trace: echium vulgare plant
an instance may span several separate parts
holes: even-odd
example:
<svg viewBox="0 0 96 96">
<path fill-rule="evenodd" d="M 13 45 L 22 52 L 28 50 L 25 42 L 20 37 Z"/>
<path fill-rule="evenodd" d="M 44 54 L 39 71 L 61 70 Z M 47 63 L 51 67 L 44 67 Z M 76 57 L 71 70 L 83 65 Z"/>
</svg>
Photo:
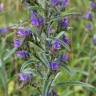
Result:
<svg viewBox="0 0 96 96">
<path fill-rule="evenodd" d="M 41 78 L 39 86 L 37 85 L 39 93 L 39 95 L 46 96 L 58 96 L 58 92 L 56 92 L 55 88 L 52 88 L 53 82 L 54 84 L 55 77 L 60 71 L 61 67 L 64 67 L 70 61 L 70 57 L 68 53 L 69 52 L 71 51 L 71 39 L 66 35 L 65 31 L 67 31 L 69 26 L 69 17 L 67 16 L 61 16 L 61 13 L 66 10 L 67 5 L 68 7 L 69 1 L 70 0 L 46 0 L 44 8 L 40 9 L 40 11 L 37 9 L 31 9 L 30 22 L 35 31 L 30 31 L 32 30 L 25 27 L 19 27 L 16 33 L 16 38 L 14 41 L 14 47 L 17 48 L 16 53 L 17 58 L 20 59 L 28 60 L 28 64 L 27 63 L 23 65 L 22 64 L 21 71 L 19 77 L 19 79 L 23 85 L 24 85 L 30 81 L 32 82 L 37 75 L 36 74 L 38 71 Z M 31 68 L 26 68 L 27 65 L 31 63 L 34 62 L 34 66 L 32 70 Z M 40 6 L 38 2 L 37 1 L 38 6 Z M 35 66 L 37 66 L 36 68 L 35 70 Z M 37 71 L 36 73 L 34 72 Z M 27 1 L 26 3 L 28 3 Z M 54 20 L 55 19 L 57 20 Z"/>
<path fill-rule="evenodd" d="M 34 27 L 34 31 L 31 30 L 31 28 L 22 26 L 19 26 L 16 33 L 13 44 L 14 48 L 16 48 L 16 56 L 19 60 L 20 59 L 27 61 L 27 63 L 23 64 L 21 68 L 20 72 L 18 75 L 19 80 L 23 85 L 23 86 L 25 85 L 36 78 L 36 73 L 39 72 L 39 75 L 41 76 L 41 80 L 42 86 L 41 83 L 38 90 L 40 91 L 39 95 L 46 96 L 58 96 L 58 94 L 54 88 L 51 89 L 54 79 L 56 75 L 60 70 L 60 67 L 63 66 L 63 67 L 70 61 L 70 57 L 68 54 L 69 51 L 71 51 L 71 39 L 68 38 L 68 37 L 64 31 L 67 31 L 69 26 L 69 21 L 67 16 L 61 16 L 61 12 L 65 10 L 69 3 L 69 0 L 63 0 L 59 1 L 59 0 L 56 1 L 52 0 L 48 0 L 50 1 L 45 1 L 45 5 L 43 9 L 42 7 L 41 13 L 39 10 L 32 8 L 30 13 L 30 22 L 33 29 Z M 32 63 L 33 65 L 33 63 L 35 64 L 33 68 L 27 68 L 28 65 Z M 38 2 L 37 1 L 38 6 L 40 6 Z M 36 68 L 35 70 L 35 66 L 37 66 Z M 58 20 L 53 20 L 56 19 Z M 40 90 L 41 89 L 42 87 L 42 90 Z M 27 1 L 26 3 L 28 3 Z"/>
<path fill-rule="evenodd" d="M 30 3 L 25 1 L 25 3 L 29 3 L 32 8 L 32 10 L 30 7 L 30 22 L 33 29 L 34 27 L 34 31 L 29 28 L 30 27 L 19 26 L 16 33 L 13 44 L 14 48 L 17 48 L 16 52 L 16 56 L 19 60 L 20 59 L 27 61 L 26 63 L 22 65 L 20 72 L 18 75 L 19 80 L 25 87 L 28 83 L 29 82 L 33 82 L 37 75 L 36 73 L 39 73 L 40 81 L 41 84 L 37 85 L 36 84 L 38 92 L 39 91 L 38 95 L 47 96 L 58 96 L 58 92 L 56 92 L 55 88 L 52 88 L 53 82 L 54 84 L 55 77 L 61 69 L 61 67 L 67 66 L 66 64 L 70 61 L 71 57 L 69 56 L 68 52 L 71 52 L 71 38 L 69 38 L 66 34 L 67 31 L 69 26 L 69 17 L 67 16 L 61 16 L 61 14 L 64 10 L 65 11 L 69 4 L 69 0 L 45 0 L 45 4 L 44 9 L 37 1 L 37 5 L 42 7 L 43 8 L 39 10 L 34 8 Z M 34 67 L 32 68 L 27 67 L 30 63 L 34 64 Z M 37 83 L 36 81 L 35 83 Z"/>
<path fill-rule="evenodd" d="M 72 46 L 74 46 L 73 42 L 78 42 L 74 40 L 72 40 L 72 30 L 75 29 L 70 26 L 72 25 L 70 21 L 71 19 L 72 21 L 72 16 L 78 20 L 79 20 L 80 15 L 85 20 L 89 22 L 84 27 L 87 33 L 93 30 L 92 21 L 93 23 L 93 17 L 94 17 L 92 13 L 96 11 L 96 4 L 94 1 L 90 1 L 90 10 L 86 11 L 83 17 L 81 14 L 77 12 L 70 12 L 72 11 L 69 6 L 70 6 L 70 1 L 72 0 L 21 0 L 23 4 L 22 4 L 25 10 L 27 10 L 28 14 L 30 15 L 29 18 L 22 23 L 10 27 L 11 26 L 5 27 L 0 29 L 0 35 L 2 38 L 2 45 L 0 49 L 1 53 L 0 54 L 0 69 L 3 69 L 0 71 L 2 74 L 2 81 L 4 88 L 3 87 L 5 96 L 24 96 L 20 94 L 22 93 L 20 89 L 28 87 L 26 88 L 32 87 L 29 89 L 33 92 L 27 92 L 28 94 L 26 95 L 31 96 L 60 96 L 60 91 L 58 92 L 57 88 L 62 88 L 62 91 L 67 85 L 72 87 L 70 88 L 73 89 L 72 85 L 80 85 L 85 88 L 92 91 L 96 92 L 96 88 L 95 88 L 89 84 L 83 82 L 72 80 L 64 82 L 63 83 L 59 81 L 59 83 L 55 81 L 59 79 L 60 79 L 59 76 L 62 72 L 63 71 L 69 74 L 70 78 L 75 75 L 75 71 L 70 69 L 69 64 L 72 63 L 73 57 L 73 50 Z M 8 67 L 9 68 L 6 67 L 4 62 L 8 60 L 10 57 L 13 64 L 14 62 L 14 68 L 12 64 L 12 70 L 11 75 L 15 74 L 14 77 L 15 77 L 15 81 L 10 83 L 8 86 L 8 84 L 10 80 L 8 78 L 6 69 L 10 68 Z M 11 52 L 8 52 L 11 50 L 7 50 L 7 55 L 4 50 L 6 43 L 6 39 L 10 37 L 11 36 L 12 36 L 11 40 L 12 44 L 11 48 L 13 48 Z M 96 45 L 96 35 L 94 34 L 92 39 L 93 43 L 93 45 Z M 3 7 L 4 7 L 3 3 L 1 3 L 0 8 L 0 12 L 4 11 Z M 85 75 L 89 75 L 86 72 L 80 72 Z M 74 64 L 79 61 L 83 59 L 81 58 L 81 59 L 77 61 L 73 61 L 75 62 Z M 20 95 L 12 95 L 18 93 Z M 13 90 L 14 88 L 13 89 L 14 85 L 16 90 Z M 66 95 L 61 95 L 64 96 L 69 96 L 68 94 Z M 86 37 L 84 40 L 83 44 L 86 40 Z M 11 89 L 10 86 L 12 85 L 13 87 Z M 82 90 L 79 91 L 82 93 Z M 8 32 L 12 31 L 12 33 Z M 76 87 L 77 89 L 78 91 L 78 87 Z M 79 70 L 76 71 L 79 72 Z M 24 62 L 23 64 L 21 63 Z M 75 88 L 74 91 L 76 90 Z M 11 92 L 14 91 L 13 93 Z M 73 92 L 68 92 L 71 93 Z"/>
</svg>

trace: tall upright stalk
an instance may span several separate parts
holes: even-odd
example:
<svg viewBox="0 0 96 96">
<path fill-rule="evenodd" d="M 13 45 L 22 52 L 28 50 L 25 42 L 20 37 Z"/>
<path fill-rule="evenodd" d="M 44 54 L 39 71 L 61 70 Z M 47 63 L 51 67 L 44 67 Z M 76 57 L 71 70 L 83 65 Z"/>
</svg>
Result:
<svg viewBox="0 0 96 96">
<path fill-rule="evenodd" d="M 0 57 L 1 68 L 1 72 L 2 78 L 1 76 L 3 87 L 4 93 L 3 91 L 4 95 L 4 96 L 8 96 L 8 86 L 7 82 L 8 78 L 7 80 L 7 74 L 5 66 L 5 63 L 3 61 L 3 51 L 5 47 L 5 40 L 7 40 L 3 38 L 2 41 L 2 45 Z"/>
<path fill-rule="evenodd" d="M 42 96 L 47 96 L 48 95 L 49 87 L 48 86 L 50 82 L 50 78 L 51 74 L 50 70 L 48 70 L 45 80 L 43 86 L 43 91 Z"/>
<path fill-rule="evenodd" d="M 1 60 L 2 64 L 2 69 L 1 67 L 2 75 L 2 81 L 4 92 L 4 96 L 8 96 L 8 91 L 7 78 L 7 73 L 5 67 L 5 65 Z"/>
</svg>

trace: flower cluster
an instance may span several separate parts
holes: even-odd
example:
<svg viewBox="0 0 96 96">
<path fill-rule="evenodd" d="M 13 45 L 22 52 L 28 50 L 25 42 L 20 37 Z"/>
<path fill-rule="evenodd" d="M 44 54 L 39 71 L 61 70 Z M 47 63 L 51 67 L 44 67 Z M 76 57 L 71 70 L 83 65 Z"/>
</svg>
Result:
<svg viewBox="0 0 96 96">
<path fill-rule="evenodd" d="M 89 31 L 92 31 L 93 27 L 92 22 L 93 19 L 94 21 L 94 18 L 92 14 L 92 12 L 93 14 L 95 10 L 96 12 L 96 2 L 93 0 L 91 1 L 90 2 L 90 8 L 91 10 L 86 13 L 85 18 L 90 21 L 90 22 L 86 24 L 85 29 Z M 92 40 L 94 45 L 96 45 L 96 35 L 94 33 L 93 38 Z"/>
<path fill-rule="evenodd" d="M 88 11 L 86 12 L 84 17 L 88 23 L 85 25 L 85 30 L 90 31 L 94 30 L 93 29 L 93 25 L 92 22 L 94 18 L 93 11 L 96 10 L 96 3 L 94 1 L 90 1 L 90 5 Z"/>
<path fill-rule="evenodd" d="M 28 51 L 23 49 L 22 50 L 22 46 L 26 45 L 27 47 L 26 42 L 28 45 L 28 39 L 29 41 L 32 36 L 32 31 L 30 29 L 26 28 L 26 29 L 22 27 L 18 28 L 18 29 L 16 33 L 17 37 L 18 38 L 14 39 L 14 48 L 17 48 L 18 49 L 16 53 L 16 55 L 18 58 L 25 59 L 29 58 L 29 56 L 30 56 Z"/>
<path fill-rule="evenodd" d="M 49 66 L 52 71 L 55 71 L 59 69 L 61 63 L 63 62 L 64 63 L 69 61 L 69 56 L 65 53 L 62 54 L 62 56 L 60 56 L 60 59 L 58 55 L 55 54 L 59 54 L 59 50 L 62 50 L 62 46 L 63 48 L 62 43 L 66 46 L 66 45 L 69 46 L 70 46 L 71 43 L 69 38 L 64 34 L 63 34 L 60 39 L 57 38 L 52 41 L 50 45 L 50 42 L 48 44 L 48 48 L 50 46 L 50 50 L 53 58 L 54 57 L 54 59 L 53 59 L 49 62 Z M 60 28 L 61 29 L 57 31 L 64 31 L 62 30 L 67 31 L 68 30 L 69 24 L 69 18 L 67 16 L 65 17 L 60 18 L 57 22 L 59 27 L 59 28 L 56 28 L 59 29 Z M 54 7 L 58 7 L 58 5 L 60 9 L 65 9 L 69 4 L 69 0 L 51 0 L 51 5 Z M 52 31 L 56 29 L 53 28 L 52 27 L 51 23 L 49 27 L 48 25 L 48 30 L 49 36 L 50 38 L 51 34 L 53 34 L 57 32 L 52 33 L 54 32 Z M 61 12 L 63 11 L 61 10 L 60 10 Z M 58 14 L 57 12 L 56 14 Z M 51 46 L 52 44 L 52 48 Z"/>
</svg>

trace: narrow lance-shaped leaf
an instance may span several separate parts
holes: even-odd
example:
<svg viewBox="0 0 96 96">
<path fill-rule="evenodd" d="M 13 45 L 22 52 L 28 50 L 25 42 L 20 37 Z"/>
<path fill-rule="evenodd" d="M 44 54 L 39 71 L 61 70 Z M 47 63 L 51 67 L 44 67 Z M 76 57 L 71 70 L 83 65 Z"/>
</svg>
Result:
<svg viewBox="0 0 96 96">
<path fill-rule="evenodd" d="M 82 82 L 78 81 L 65 81 L 67 82 L 55 83 L 54 87 L 55 86 L 60 87 L 73 86 L 81 86 L 90 91 L 94 93 L 96 93 L 96 87 L 93 86 L 87 83 Z"/>
<path fill-rule="evenodd" d="M 69 68 L 66 64 L 61 64 L 61 67 L 65 69 L 63 70 L 65 70 L 70 74 L 68 75 L 72 76 L 74 75 L 74 71 Z"/>
<path fill-rule="evenodd" d="M 8 59 L 15 53 L 16 49 L 16 48 L 11 49 L 13 50 L 9 50 L 11 51 L 7 53 L 3 60 L 6 61 Z"/>
</svg>

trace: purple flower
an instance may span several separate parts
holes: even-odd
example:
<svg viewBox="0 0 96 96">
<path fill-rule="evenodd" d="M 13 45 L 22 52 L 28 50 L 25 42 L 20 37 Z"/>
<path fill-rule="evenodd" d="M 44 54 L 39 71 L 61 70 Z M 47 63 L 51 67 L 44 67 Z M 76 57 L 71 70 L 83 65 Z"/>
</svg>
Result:
<svg viewBox="0 0 96 96">
<path fill-rule="evenodd" d="M 4 9 L 4 4 L 2 3 L 0 3 L 0 11 L 1 13 Z"/>
<path fill-rule="evenodd" d="M 17 35 L 21 37 L 25 37 L 26 33 L 25 35 L 25 31 L 23 27 L 19 27 L 17 33 Z"/>
<path fill-rule="evenodd" d="M 32 31 L 31 30 L 27 28 L 26 30 L 25 28 L 25 33 L 26 37 L 28 37 L 32 36 Z"/>
<path fill-rule="evenodd" d="M 84 17 L 86 18 L 84 19 L 91 20 L 92 20 L 93 17 L 92 16 L 91 12 L 89 10 Z"/>
<path fill-rule="evenodd" d="M 59 0 L 51 0 L 51 5 L 53 6 L 57 6 L 59 4 Z"/>
<path fill-rule="evenodd" d="M 85 27 L 86 30 L 91 31 L 93 28 L 92 24 L 87 24 Z"/>
<path fill-rule="evenodd" d="M 23 59 L 27 59 L 29 56 L 29 52 L 24 50 L 20 50 L 22 51 L 17 51 L 16 54 L 17 57 Z"/>
<path fill-rule="evenodd" d="M 19 48 L 22 44 L 22 43 L 19 39 L 15 39 L 14 42 L 14 48 Z"/>
<path fill-rule="evenodd" d="M 66 8 L 68 6 L 69 2 L 69 0 L 61 0 L 60 4 L 62 8 Z"/>
<path fill-rule="evenodd" d="M 96 2 L 92 1 L 90 3 L 91 10 L 92 8 L 93 10 L 96 9 Z"/>
<path fill-rule="evenodd" d="M 1 28 L 0 31 L 0 35 L 4 35 L 9 32 L 8 28 Z"/>
<path fill-rule="evenodd" d="M 48 63 L 50 64 L 50 68 L 53 72 L 54 71 L 58 70 L 59 66 L 59 64 L 55 62 Z"/>
<path fill-rule="evenodd" d="M 69 0 L 51 0 L 51 5 L 54 6 L 60 6 L 62 8 L 66 8 L 68 6 L 69 2 Z"/>
<path fill-rule="evenodd" d="M 31 30 L 27 28 L 28 29 L 25 29 L 21 27 L 20 27 L 17 32 L 17 35 L 21 37 L 28 37 L 32 35 L 32 31 Z"/>
<path fill-rule="evenodd" d="M 39 27 L 43 25 L 44 23 L 44 18 L 41 16 L 37 16 L 39 15 L 35 12 L 32 12 L 31 19 L 31 24 L 36 27 Z"/>
<path fill-rule="evenodd" d="M 61 56 L 61 60 L 62 62 L 66 62 L 69 61 L 69 56 L 66 54 L 65 54 Z"/>
<path fill-rule="evenodd" d="M 32 12 L 31 19 L 31 21 L 32 25 L 37 27 L 38 25 L 39 27 L 39 22 L 38 17 L 36 12 Z"/>
<path fill-rule="evenodd" d="M 66 29 L 68 28 L 69 22 L 68 18 L 66 16 L 64 19 L 60 21 L 60 24 L 61 28 Z"/>
<path fill-rule="evenodd" d="M 59 49 L 61 48 L 61 44 L 60 44 L 59 40 L 56 39 L 53 44 L 53 48 L 58 50 Z"/>
<path fill-rule="evenodd" d="M 70 45 L 70 40 L 64 35 L 63 34 L 63 38 L 62 38 L 64 43 Z"/>
<path fill-rule="evenodd" d="M 93 43 L 96 47 L 96 33 L 93 37 Z"/>
<path fill-rule="evenodd" d="M 31 80 L 32 76 L 31 74 L 25 73 L 20 73 L 19 76 L 19 80 L 23 82 L 27 82 Z"/>
</svg>

